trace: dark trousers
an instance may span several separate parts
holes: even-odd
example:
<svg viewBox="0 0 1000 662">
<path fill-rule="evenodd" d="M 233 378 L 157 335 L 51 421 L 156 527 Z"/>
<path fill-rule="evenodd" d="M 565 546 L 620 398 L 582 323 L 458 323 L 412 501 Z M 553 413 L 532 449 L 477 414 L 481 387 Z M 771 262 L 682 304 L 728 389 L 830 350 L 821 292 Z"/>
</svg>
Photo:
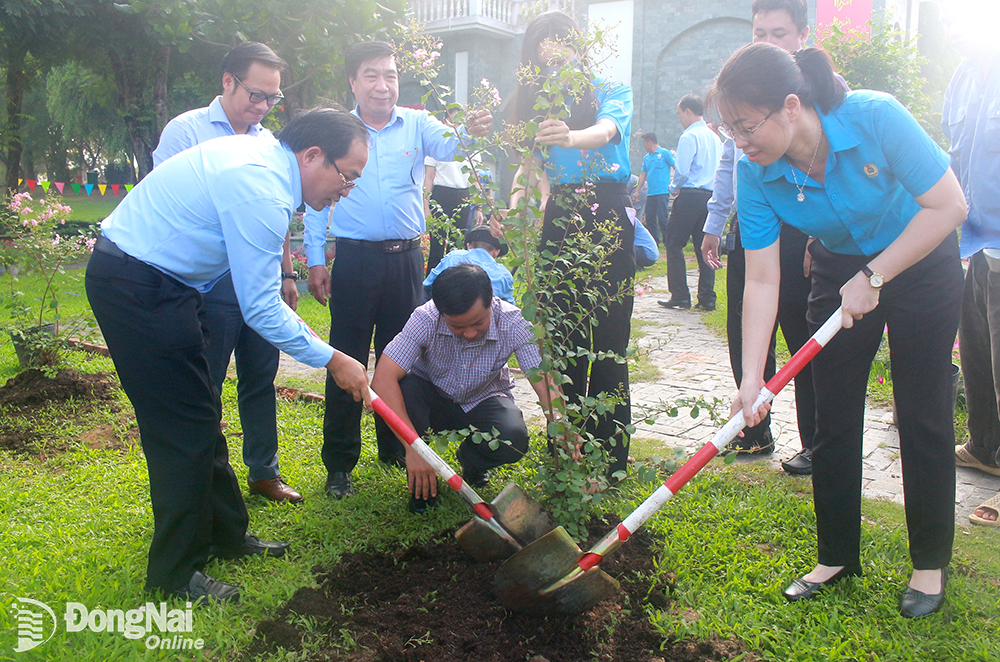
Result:
<svg viewBox="0 0 1000 662">
<path fill-rule="evenodd" d="M 272 478 L 280 473 L 278 462 L 278 443 L 274 381 L 278 370 L 280 351 L 245 324 L 233 286 L 231 274 L 228 274 L 204 295 L 205 325 L 210 339 L 206 352 L 212 382 L 221 394 L 229 363 L 235 349 L 237 376 L 238 407 L 243 435 L 243 460 L 249 468 L 249 481 L 258 481 Z"/>
<path fill-rule="evenodd" d="M 580 185 L 567 184 L 553 189 L 554 193 L 546 208 L 540 247 L 558 256 L 564 249 L 568 233 L 581 231 L 589 233 L 594 243 L 618 241 L 618 247 L 609 255 L 603 283 L 586 285 L 582 283 L 574 283 L 575 296 L 557 296 L 545 304 L 558 311 L 552 319 L 557 324 L 556 341 L 567 348 L 580 348 L 598 353 L 610 351 L 624 357 L 628 345 L 633 304 L 632 282 L 635 274 L 634 229 L 625 212 L 627 202 L 624 186 L 598 184 L 596 197 L 597 215 L 584 203 L 573 211 L 559 207 L 560 189 L 575 189 Z M 609 475 L 627 468 L 629 437 L 622 429 L 631 423 L 628 365 L 607 357 L 591 362 L 578 355 L 564 372 L 573 382 L 562 386 L 569 403 L 578 404 L 583 397 L 594 397 L 604 392 L 621 396 L 624 400 L 613 411 L 589 419 L 585 430 L 599 440 L 616 440 L 607 449 L 611 457 Z M 552 288 L 565 279 L 558 276 L 564 267 L 557 261 L 542 261 L 543 276 Z M 584 310 L 591 310 L 595 301 L 607 300 L 624 286 L 625 295 L 593 311 L 588 320 L 575 324 L 573 320 Z M 615 222 L 617 238 L 602 236 L 594 229 L 595 220 Z M 575 213 L 583 220 L 582 227 L 567 223 Z M 576 328 L 565 332 L 567 322 Z M 563 228 L 557 220 L 567 224 Z"/>
<path fill-rule="evenodd" d="M 146 588 L 172 590 L 183 585 L 206 564 L 211 544 L 230 547 L 242 544 L 249 519 L 235 474 L 229 464 L 226 440 L 220 429 L 221 405 L 219 393 L 211 381 L 204 351 L 207 343 L 202 296 L 197 291 L 128 256 L 118 257 L 96 250 L 87 266 L 86 287 L 89 301 L 109 349 L 124 390 L 134 407 L 149 475 L 154 531 L 149 553 Z"/>
<path fill-rule="evenodd" d="M 427 275 L 442 260 L 447 248 L 445 244 L 449 237 L 449 228 L 453 226 L 464 232 L 469 229 L 470 219 L 468 219 L 470 195 L 468 189 L 458 189 L 436 185 L 432 189 L 430 198 L 441 206 L 445 218 L 440 219 L 445 225 L 429 233 L 430 243 L 426 271 Z M 465 248 L 464 241 L 458 248 Z"/>
<path fill-rule="evenodd" d="M 657 244 L 665 246 L 666 242 L 667 230 L 669 218 L 669 202 L 670 198 L 669 194 L 664 194 L 660 195 L 648 195 L 645 210 L 645 226 Z"/>
<path fill-rule="evenodd" d="M 490 432 L 494 427 L 499 434 L 498 439 L 502 441 L 496 450 L 491 450 L 487 443 L 475 443 L 468 439 L 463 441 L 456 453 L 465 475 L 475 475 L 501 465 L 517 462 L 527 453 L 529 442 L 528 431 L 522 414 L 513 399 L 501 396 L 490 397 L 466 412 L 456 403 L 441 392 L 429 381 L 411 374 L 404 377 L 399 383 L 407 413 L 416 431 L 420 434 L 429 429 L 438 432 L 449 430 L 458 430 L 472 426 L 483 432 Z"/>
<path fill-rule="evenodd" d="M 780 325 L 790 352 L 794 354 L 811 336 L 806 318 L 811 280 L 803 275 L 803 259 L 809 237 L 790 225 L 782 224 L 780 243 L 781 278 L 776 329 Z M 737 387 L 742 379 L 742 317 L 745 282 L 745 256 L 739 236 L 738 220 L 734 218 L 733 226 L 737 235 L 735 248 L 729 252 L 727 262 L 727 336 L 731 366 Z M 795 378 L 795 396 L 798 428 L 803 449 L 812 449 L 816 429 L 815 394 L 811 363 L 803 368 Z M 761 423 L 744 431 L 746 443 L 764 445 L 768 444 L 770 417 L 769 413 Z M 766 381 L 775 374 L 775 350 L 776 334 L 772 334 L 764 375 Z"/>
<path fill-rule="evenodd" d="M 936 569 L 949 564 L 954 533 L 955 466 L 952 397 L 951 353 L 959 320 L 963 282 L 956 237 L 953 233 L 929 255 L 882 287 L 879 305 L 850 328 L 840 331 L 812 361 L 817 403 L 817 431 L 813 453 L 813 480 L 820 564 L 847 565 L 859 563 L 861 522 L 862 444 L 866 392 L 871 363 L 887 325 L 892 361 L 891 366 L 899 432 L 909 549 L 914 569 Z M 841 304 L 840 288 L 872 257 L 838 255 L 813 242 L 812 290 L 807 318 L 815 331 Z"/>
<path fill-rule="evenodd" d="M 673 300 L 685 302 L 690 302 L 690 292 L 688 287 L 684 249 L 689 240 L 693 240 L 699 270 L 698 293 L 698 302 L 704 306 L 714 306 L 716 302 L 716 295 L 714 290 L 715 272 L 704 260 L 701 250 L 704 223 L 707 217 L 707 203 L 713 192 L 704 189 L 682 188 L 674 202 L 665 236 L 667 264 L 668 286 Z"/>
<path fill-rule="evenodd" d="M 397 252 L 384 252 L 379 248 L 353 245 L 342 241 L 337 244 L 336 258 L 331 269 L 331 294 L 329 302 L 331 315 L 330 345 L 367 365 L 374 331 L 376 361 L 385 347 L 402 329 L 412 312 L 423 300 L 423 257 L 419 247 Z M 322 458 L 328 472 L 351 472 L 360 458 L 361 448 L 360 422 L 363 406 L 327 376 Z M 388 462 L 404 456 L 403 447 L 382 419 L 376 415 L 375 422 L 379 459 Z"/>
<path fill-rule="evenodd" d="M 998 399 L 1000 392 L 1000 272 L 990 271 L 986 256 L 980 250 L 970 258 L 965 284 L 961 319 L 959 330 L 961 364 L 964 377 L 970 439 L 966 447 L 980 462 L 995 466 L 1000 464 L 1000 418 L 998 414 Z"/>
</svg>

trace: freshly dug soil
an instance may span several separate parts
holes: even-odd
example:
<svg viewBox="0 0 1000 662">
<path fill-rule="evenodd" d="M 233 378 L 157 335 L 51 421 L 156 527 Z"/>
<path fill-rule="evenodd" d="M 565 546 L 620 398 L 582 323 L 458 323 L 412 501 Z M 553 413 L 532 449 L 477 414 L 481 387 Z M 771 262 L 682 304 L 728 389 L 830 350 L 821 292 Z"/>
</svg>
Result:
<svg viewBox="0 0 1000 662">
<path fill-rule="evenodd" d="M 55 377 L 49 377 L 40 369 L 28 369 L 11 378 L 0 389 L 0 409 L 5 410 L 0 420 L 0 448 L 43 458 L 67 450 L 70 445 L 64 441 L 53 443 L 47 441 L 44 433 L 32 423 L 36 415 L 72 400 L 75 404 L 71 415 L 79 419 L 98 406 L 118 409 L 114 399 L 116 386 L 110 382 L 108 373 L 80 373 L 71 369 L 60 370 Z M 94 427 L 80 439 L 81 443 L 94 448 L 116 448 L 124 446 L 125 442 L 118 438 L 111 427 L 105 424 Z"/>
<path fill-rule="evenodd" d="M 580 615 L 540 618 L 509 612 L 494 598 L 492 586 L 499 563 L 479 563 L 472 560 L 447 533 L 428 545 L 408 548 L 395 553 L 360 553 L 347 555 L 333 568 L 316 570 L 319 588 L 300 588 L 274 618 L 260 623 L 244 659 L 258 659 L 283 648 L 290 651 L 310 650 L 307 661 L 370 662 L 591 662 L 700 662 L 730 660 L 745 652 L 736 641 L 665 641 L 651 626 L 645 605 L 671 613 L 672 574 L 653 586 L 653 553 L 648 536 L 641 530 L 602 563 L 602 568 L 621 582 L 622 592 Z M 603 523 L 592 526 L 592 543 L 605 534 L 610 525 Z"/>
</svg>

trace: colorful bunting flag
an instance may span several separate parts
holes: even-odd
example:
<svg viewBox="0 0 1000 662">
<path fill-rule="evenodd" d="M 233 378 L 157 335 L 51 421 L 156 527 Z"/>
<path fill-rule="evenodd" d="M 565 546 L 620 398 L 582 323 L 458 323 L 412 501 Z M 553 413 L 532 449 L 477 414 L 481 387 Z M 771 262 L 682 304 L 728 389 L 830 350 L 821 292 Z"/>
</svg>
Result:
<svg viewBox="0 0 1000 662">
<path fill-rule="evenodd" d="M 101 195 L 104 195 L 108 186 L 105 184 L 99 184 L 98 187 L 99 190 Z"/>
<path fill-rule="evenodd" d="M 80 192 L 81 185 L 77 183 L 71 183 L 71 187 L 73 190 L 74 194 L 78 195 Z"/>
<path fill-rule="evenodd" d="M 112 184 L 110 186 L 114 195 L 117 196 L 119 193 L 120 185 L 118 184 Z"/>
<path fill-rule="evenodd" d="M 51 184 L 51 183 L 47 181 L 44 181 L 39 183 L 44 191 L 47 193 L 48 189 Z"/>
<path fill-rule="evenodd" d="M 61 182 L 53 182 L 56 187 L 59 193 L 62 194 L 64 190 L 65 183 Z"/>
<path fill-rule="evenodd" d="M 94 185 L 89 184 L 85 184 L 84 187 L 87 195 L 90 196 L 92 191 L 94 187 Z"/>
<path fill-rule="evenodd" d="M 20 186 L 23 182 L 24 180 L 20 178 L 18 180 L 18 186 Z"/>
<path fill-rule="evenodd" d="M 37 181 L 32 179 L 33 180 L 26 180 L 26 183 L 30 191 L 34 191 Z"/>
<path fill-rule="evenodd" d="M 125 185 L 126 192 L 130 192 L 132 189 L 134 185 L 132 184 L 125 184 L 124 187 Z"/>
</svg>

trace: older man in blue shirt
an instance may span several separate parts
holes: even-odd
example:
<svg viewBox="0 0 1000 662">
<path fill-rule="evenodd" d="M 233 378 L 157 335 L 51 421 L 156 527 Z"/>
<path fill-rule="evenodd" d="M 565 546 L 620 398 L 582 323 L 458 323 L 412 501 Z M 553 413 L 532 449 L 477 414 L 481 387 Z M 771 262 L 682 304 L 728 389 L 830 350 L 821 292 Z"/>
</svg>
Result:
<svg viewBox="0 0 1000 662">
<path fill-rule="evenodd" d="M 422 198 L 425 155 L 441 161 L 451 160 L 461 144 L 454 130 L 424 111 L 396 107 L 399 80 L 392 45 L 378 41 L 355 44 L 345 56 L 345 68 L 357 105 L 354 112 L 367 126 L 371 152 L 370 164 L 352 195 L 333 210 L 330 231 L 336 238 L 336 258 L 330 271 L 326 268 L 325 245 L 330 209 L 308 209 L 305 218 L 305 245 L 309 267 L 309 289 L 321 304 L 331 303 L 330 343 L 366 365 L 374 333 L 376 359 L 405 324 L 411 312 L 423 302 L 424 263 L 420 244 L 425 225 Z M 322 458 L 328 472 L 326 492 L 339 499 L 354 493 L 350 475 L 361 454 L 361 406 L 332 380 L 327 378 Z M 379 460 L 391 465 L 405 466 L 405 451 L 386 424 L 376 416 Z M 493 124 L 488 110 L 473 115 L 467 130 L 476 135 L 486 135 Z"/>
<path fill-rule="evenodd" d="M 682 98 L 676 111 L 684 130 L 679 140 L 675 161 L 675 177 L 669 185 L 669 191 L 676 196 L 664 240 L 667 255 L 668 283 L 672 299 L 657 302 L 667 308 L 690 308 L 691 302 L 683 250 L 690 239 L 696 248 L 701 247 L 704 221 L 707 215 L 707 203 L 712 194 L 712 189 L 722 150 L 721 142 L 704 121 L 704 104 L 700 97 L 690 94 Z M 698 306 L 705 310 L 715 310 L 714 271 L 705 261 L 700 250 L 695 250 L 699 267 Z"/>
<path fill-rule="evenodd" d="M 275 501 L 302 502 L 302 496 L 283 481 L 278 464 L 278 441 L 274 381 L 277 373 L 280 351 L 263 339 L 244 322 L 230 276 L 226 274 L 205 296 L 206 324 L 211 341 L 207 353 L 212 381 L 221 393 L 231 357 L 235 349 L 238 378 L 238 405 L 243 437 L 243 459 L 249 470 L 248 483 L 250 491 Z M 154 169 L 172 156 L 199 143 L 219 137 L 244 134 L 273 140 L 273 134 L 259 123 L 283 98 L 280 91 L 281 75 L 288 65 L 265 44 L 247 41 L 232 49 L 221 62 L 223 91 L 209 106 L 188 111 L 176 117 L 165 126 L 154 154 Z M 282 260 L 282 297 L 294 311 L 297 306 L 296 274 L 292 266 L 287 235 Z"/>
<path fill-rule="evenodd" d="M 253 555 L 282 556 L 288 544 L 263 542 L 247 533 L 248 516 L 221 431 L 221 399 L 209 376 L 203 295 L 231 271 L 234 289 L 246 323 L 263 338 L 309 366 L 325 366 L 333 379 L 355 398 L 368 400 L 367 375 L 362 364 L 318 339 L 281 299 L 279 285 L 281 251 L 291 215 L 304 201 L 320 208 L 345 196 L 368 159 L 366 128 L 347 111 L 328 108 L 310 111 L 291 121 L 274 141 L 240 135 L 210 140 L 169 159 L 147 176 L 105 220 L 85 277 L 87 293 L 124 389 L 134 407 L 149 472 L 154 531 L 149 553 L 146 589 L 172 592 L 189 599 L 238 600 L 239 589 L 202 574 L 210 556 L 232 559 Z"/>
<path fill-rule="evenodd" d="M 1000 121 L 997 117 L 1000 106 L 1000 47 L 991 31 L 995 22 L 982 15 L 981 8 L 970 2 L 955 2 L 942 15 L 951 42 L 965 59 L 955 73 L 946 93 L 942 116 L 944 132 L 951 142 L 950 163 L 964 190 L 969 209 L 961 234 L 961 255 L 969 258 L 959 330 L 959 343 L 968 409 L 969 442 L 956 448 L 956 464 L 1000 476 L 1000 418 L 997 411 L 1000 398 L 1000 192 L 997 187 L 1000 180 Z M 1000 499 L 998 494 L 981 505 L 968 517 L 974 524 L 999 527 Z"/>
</svg>

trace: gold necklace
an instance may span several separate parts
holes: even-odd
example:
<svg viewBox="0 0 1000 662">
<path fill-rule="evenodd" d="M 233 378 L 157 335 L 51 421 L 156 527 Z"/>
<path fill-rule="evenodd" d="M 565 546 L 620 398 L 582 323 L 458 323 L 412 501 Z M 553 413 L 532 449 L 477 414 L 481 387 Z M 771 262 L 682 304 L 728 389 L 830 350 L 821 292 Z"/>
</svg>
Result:
<svg viewBox="0 0 1000 662">
<path fill-rule="evenodd" d="M 804 189 L 812 170 L 819 147 L 822 141 L 823 133 L 822 126 L 820 123 L 820 134 L 813 153 L 808 169 L 805 173 L 805 179 L 801 185 L 798 184 L 797 179 L 794 173 L 794 167 L 790 162 L 789 164 L 794 183 L 798 190 L 797 199 L 798 202 L 802 202 L 805 200 Z"/>
</svg>

